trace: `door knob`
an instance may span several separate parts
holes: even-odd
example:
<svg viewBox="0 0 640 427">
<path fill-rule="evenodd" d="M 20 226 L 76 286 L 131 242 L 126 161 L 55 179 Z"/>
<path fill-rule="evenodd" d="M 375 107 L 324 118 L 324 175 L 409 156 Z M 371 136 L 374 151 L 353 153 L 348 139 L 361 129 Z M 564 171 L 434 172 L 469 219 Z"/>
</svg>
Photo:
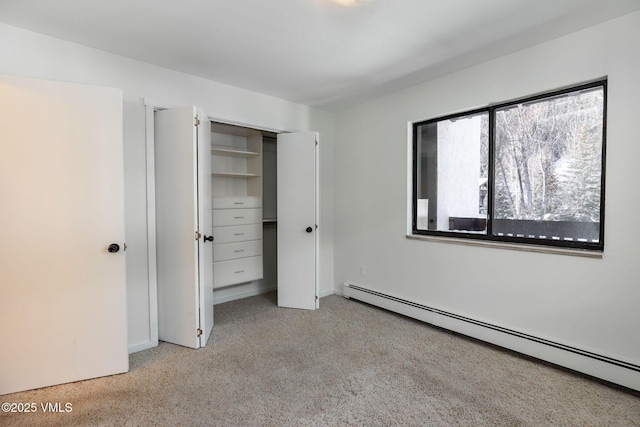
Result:
<svg viewBox="0 0 640 427">
<path fill-rule="evenodd" d="M 312 227 L 307 227 L 306 230 L 307 233 L 311 233 L 312 231 Z"/>
<path fill-rule="evenodd" d="M 206 236 L 205 234 L 204 239 L 204 241 L 207 242 L 207 241 L 212 242 L 214 241 L 214 237 L 212 236 Z"/>
<path fill-rule="evenodd" d="M 113 243 L 109 245 L 108 250 L 109 253 L 115 253 L 119 252 L 120 248 L 119 244 Z"/>
</svg>

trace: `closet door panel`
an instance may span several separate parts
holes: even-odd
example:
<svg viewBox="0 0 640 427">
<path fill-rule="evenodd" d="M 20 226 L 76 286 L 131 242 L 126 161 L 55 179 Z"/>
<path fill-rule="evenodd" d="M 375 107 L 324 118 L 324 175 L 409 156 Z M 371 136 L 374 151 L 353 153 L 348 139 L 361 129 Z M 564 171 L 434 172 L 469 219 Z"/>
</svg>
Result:
<svg viewBox="0 0 640 427">
<path fill-rule="evenodd" d="M 277 200 L 278 222 L 277 236 L 278 242 L 278 305 L 284 307 L 307 309 L 318 308 L 317 274 L 316 270 L 317 258 L 317 180 L 317 148 L 318 134 L 314 132 L 278 134 L 277 142 L 278 147 L 277 162 Z"/>
<path fill-rule="evenodd" d="M 197 128 L 198 160 L 197 164 L 198 172 L 198 229 L 203 237 L 212 235 L 213 229 L 211 211 L 212 207 L 211 156 L 211 125 L 205 112 L 201 109 L 197 109 L 197 115 L 199 122 Z M 212 263 L 213 255 L 213 243 L 202 238 L 198 240 L 199 248 L 199 317 L 199 327 L 202 332 L 199 336 L 199 344 L 201 348 L 205 346 L 212 330 L 214 321 L 213 306 L 213 267 Z"/>
<path fill-rule="evenodd" d="M 199 247 L 200 241 L 195 239 L 195 234 L 198 229 L 198 177 L 197 158 L 198 154 L 197 129 L 195 125 L 196 108 L 190 107 L 159 111 L 155 113 L 155 141 L 157 261 L 159 340 L 198 349 L 200 342 L 197 332 L 199 326 Z"/>
</svg>

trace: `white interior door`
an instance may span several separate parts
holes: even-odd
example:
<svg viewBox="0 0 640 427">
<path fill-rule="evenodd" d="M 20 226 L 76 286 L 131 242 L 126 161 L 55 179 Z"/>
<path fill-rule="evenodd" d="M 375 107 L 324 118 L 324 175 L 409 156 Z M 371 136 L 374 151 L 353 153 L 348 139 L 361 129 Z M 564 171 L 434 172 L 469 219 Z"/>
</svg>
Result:
<svg viewBox="0 0 640 427">
<path fill-rule="evenodd" d="M 26 78 L 0 76 L 0 275 L 0 394 L 8 393 L 124 372 L 128 370 L 124 233 L 124 198 L 122 96 L 121 90 Z M 111 253 L 107 250 L 112 243 L 120 246 L 119 252 Z"/>
<path fill-rule="evenodd" d="M 211 185 L 212 181 L 211 170 L 211 124 L 203 110 L 198 109 L 198 117 L 200 121 L 198 128 L 198 205 L 199 227 L 202 237 L 199 247 L 199 266 L 200 278 L 199 282 L 200 302 L 200 328 L 203 332 L 200 336 L 200 346 L 205 347 L 213 327 L 214 316 L 213 285 L 213 247 L 212 200 Z"/>
<path fill-rule="evenodd" d="M 210 224 L 203 213 L 206 209 L 206 200 L 201 200 L 200 195 L 210 183 L 210 141 L 199 129 L 207 126 L 196 126 L 198 110 L 192 106 L 155 112 L 156 231 L 158 298 L 158 324 L 160 340 L 194 348 L 204 346 L 208 337 L 204 332 L 212 328 L 201 320 L 210 317 L 213 323 L 213 304 L 207 308 L 204 303 L 208 300 L 205 280 L 211 283 L 209 291 L 212 295 L 212 262 L 205 262 L 204 236 L 208 232 L 200 227 L 200 221 Z M 199 168 L 199 159 L 205 164 Z M 212 242 L 207 242 L 205 246 L 210 247 Z"/>
<path fill-rule="evenodd" d="M 278 227 L 277 231 L 278 251 L 278 306 L 285 307 L 307 309 L 318 309 L 317 270 L 317 181 L 317 132 L 279 134 L 277 140 L 277 212 Z"/>
</svg>

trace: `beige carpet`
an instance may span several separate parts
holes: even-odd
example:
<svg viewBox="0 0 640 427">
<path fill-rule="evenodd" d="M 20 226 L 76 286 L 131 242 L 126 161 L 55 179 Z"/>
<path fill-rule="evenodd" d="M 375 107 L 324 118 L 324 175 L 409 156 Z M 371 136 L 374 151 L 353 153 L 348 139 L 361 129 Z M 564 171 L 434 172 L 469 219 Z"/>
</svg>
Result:
<svg viewBox="0 0 640 427">
<path fill-rule="evenodd" d="M 192 350 L 164 343 L 156 348 L 131 355 L 131 370 L 127 374 L 2 396 L 1 402 L 55 402 L 72 404 L 72 413 L 0 414 L 0 425 L 77 426 L 113 425 L 168 426 L 180 425 L 249 426 L 551 426 L 640 426 L 640 394 L 613 386 L 451 333 L 357 302 L 333 296 L 322 299 L 320 311 L 303 311 L 277 308 L 274 293 L 216 306 L 214 332 L 206 349 Z"/>
</svg>

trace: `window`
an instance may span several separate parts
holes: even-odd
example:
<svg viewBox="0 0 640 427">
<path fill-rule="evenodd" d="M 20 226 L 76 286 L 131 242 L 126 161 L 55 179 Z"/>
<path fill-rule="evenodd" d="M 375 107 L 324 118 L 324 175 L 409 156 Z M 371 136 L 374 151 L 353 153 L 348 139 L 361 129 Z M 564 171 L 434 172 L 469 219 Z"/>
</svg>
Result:
<svg viewBox="0 0 640 427">
<path fill-rule="evenodd" d="M 413 234 L 421 234 L 597 250 L 603 250 L 604 183 L 606 104 L 606 81 L 599 81 L 555 92 L 413 124 Z"/>
</svg>

